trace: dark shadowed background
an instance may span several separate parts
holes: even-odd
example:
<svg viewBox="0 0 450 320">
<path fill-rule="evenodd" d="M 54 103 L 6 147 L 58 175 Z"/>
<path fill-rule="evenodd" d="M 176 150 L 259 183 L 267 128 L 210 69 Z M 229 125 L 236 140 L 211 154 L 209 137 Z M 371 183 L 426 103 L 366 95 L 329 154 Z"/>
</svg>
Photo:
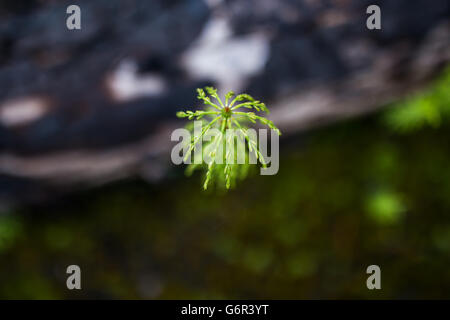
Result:
<svg viewBox="0 0 450 320">
<path fill-rule="evenodd" d="M 4 0 L 0 3 L 0 298 L 32 299 L 85 298 L 163 299 L 168 298 L 327 298 L 450 298 L 450 68 L 450 6 L 448 1 L 264 0 L 98 0 L 92 1 Z M 170 132 L 185 125 L 174 113 L 196 105 L 196 87 L 214 85 L 223 94 L 229 90 L 248 93 L 265 102 L 272 112 L 269 117 L 282 130 L 279 174 L 261 177 L 256 170 L 232 191 L 202 190 L 202 173 L 186 178 L 183 167 L 170 162 Z M 82 269 L 82 291 L 66 290 L 66 268 L 73 263 Z M 373 264 L 381 266 L 382 291 L 366 289 L 366 267 Z M 377 3 L 381 9 L 381 30 L 366 29 L 366 7 Z M 66 29 L 66 7 L 76 3 L 81 9 L 81 30 Z"/>
</svg>

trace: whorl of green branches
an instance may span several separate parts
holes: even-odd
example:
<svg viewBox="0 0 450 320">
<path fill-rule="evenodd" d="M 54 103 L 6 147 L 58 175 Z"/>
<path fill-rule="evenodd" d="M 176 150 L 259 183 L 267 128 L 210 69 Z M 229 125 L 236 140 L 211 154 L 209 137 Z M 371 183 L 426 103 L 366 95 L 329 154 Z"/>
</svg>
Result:
<svg viewBox="0 0 450 320">
<path fill-rule="evenodd" d="M 246 123 L 259 123 L 268 127 L 280 135 L 280 131 L 273 122 L 254 112 L 261 112 L 270 113 L 265 104 L 246 94 L 235 95 L 233 91 L 228 92 L 223 101 L 219 96 L 216 89 L 211 86 L 204 89 L 197 89 L 197 98 L 203 102 L 204 106 L 203 110 L 177 112 L 177 117 L 202 121 L 202 129 L 199 135 L 193 135 L 188 147 L 188 151 L 185 155 L 185 161 L 190 157 L 200 143 L 202 144 L 202 159 L 209 159 L 200 164 L 192 163 L 188 165 L 186 173 L 190 175 L 194 170 L 204 168 L 206 172 L 203 187 L 205 191 L 215 179 L 218 185 L 224 186 L 228 189 L 234 185 L 237 178 L 244 179 L 249 169 L 249 160 L 252 155 L 262 166 L 266 167 L 265 161 L 258 148 L 257 142 L 250 137 Z M 212 136 L 208 142 L 202 140 L 213 128 L 218 129 L 221 134 Z M 235 129 L 241 137 L 233 141 L 234 137 L 225 133 L 229 129 Z M 244 152 L 245 164 L 237 163 L 238 152 Z M 186 127 L 193 132 L 193 122 Z M 230 148 L 236 150 L 230 153 Z M 217 158 L 222 155 L 222 159 Z M 242 111 L 248 109 L 250 111 Z"/>
</svg>

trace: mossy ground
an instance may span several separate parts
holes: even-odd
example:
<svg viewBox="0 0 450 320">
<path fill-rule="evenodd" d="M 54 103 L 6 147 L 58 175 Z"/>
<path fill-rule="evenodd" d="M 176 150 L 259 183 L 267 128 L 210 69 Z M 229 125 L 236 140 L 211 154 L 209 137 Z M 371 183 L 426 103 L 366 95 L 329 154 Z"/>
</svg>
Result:
<svg viewBox="0 0 450 320">
<path fill-rule="evenodd" d="M 0 298 L 318 298 L 447 298 L 450 287 L 450 126 L 444 122 L 439 128 L 426 127 L 407 134 L 397 134 L 385 126 L 383 113 L 350 121 L 284 140 L 281 149 L 279 174 L 272 176 L 252 175 L 228 193 L 203 192 L 200 187 L 201 175 L 185 179 L 182 168 L 175 168 L 166 182 L 152 186 L 138 179 L 124 181 L 73 195 L 43 206 L 25 207 L 13 212 L 5 212 L 0 218 Z M 82 269 L 82 290 L 77 292 L 65 289 L 66 266 L 77 263 Z M 382 290 L 366 290 L 366 267 L 372 264 L 380 265 L 382 273 Z"/>
</svg>

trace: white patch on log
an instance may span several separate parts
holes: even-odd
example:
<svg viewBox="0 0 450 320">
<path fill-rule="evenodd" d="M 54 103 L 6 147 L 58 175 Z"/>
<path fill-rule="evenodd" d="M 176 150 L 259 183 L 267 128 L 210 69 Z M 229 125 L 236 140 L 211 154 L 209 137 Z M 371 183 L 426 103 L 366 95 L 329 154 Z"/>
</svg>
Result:
<svg viewBox="0 0 450 320">
<path fill-rule="evenodd" d="M 20 98 L 8 101 L 0 105 L 0 122 L 7 127 L 11 127 L 28 124 L 29 123 L 35 121 L 43 116 L 47 111 L 48 107 L 48 103 L 45 99 L 38 97 L 28 97 L 24 98 Z"/>
<path fill-rule="evenodd" d="M 223 3 L 223 0 L 204 0 L 205 2 L 208 6 L 208 7 L 213 8 L 214 8 Z"/>
<path fill-rule="evenodd" d="M 217 82 L 220 92 L 226 92 L 229 90 L 239 91 L 244 86 L 247 79 L 252 76 L 257 74 L 262 71 L 269 57 L 270 51 L 269 41 L 268 37 L 260 33 L 254 33 L 239 37 L 232 37 L 232 32 L 228 22 L 224 17 L 214 17 L 206 25 L 199 39 L 183 54 L 181 62 L 191 77 L 198 80 L 202 80 L 209 79 Z"/>
<path fill-rule="evenodd" d="M 107 79 L 107 87 L 111 93 L 114 100 L 121 102 L 129 101 L 141 97 L 156 96 L 162 94 L 166 89 L 166 84 L 164 80 L 160 75 L 152 74 L 138 75 L 137 73 L 138 69 L 135 63 L 130 60 L 125 60 L 120 63 L 118 67 Z"/>
</svg>

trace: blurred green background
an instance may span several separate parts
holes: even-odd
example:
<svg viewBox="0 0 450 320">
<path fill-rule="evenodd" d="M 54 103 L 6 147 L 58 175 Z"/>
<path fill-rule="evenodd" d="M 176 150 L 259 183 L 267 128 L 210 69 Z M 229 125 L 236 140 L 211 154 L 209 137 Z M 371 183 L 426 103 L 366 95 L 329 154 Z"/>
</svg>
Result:
<svg viewBox="0 0 450 320">
<path fill-rule="evenodd" d="M 138 179 L 124 181 L 72 195 L 48 204 L 1 210 L 0 216 L 0 298 L 78 298 L 173 299 L 228 298 L 302 299 L 307 298 L 450 298 L 450 123 L 450 70 L 446 70 L 429 88 L 410 96 L 377 114 L 348 121 L 282 140 L 279 173 L 273 177 L 254 174 L 229 193 L 202 191 L 200 174 L 185 178 L 181 167 L 174 167 L 168 179 L 160 185 L 150 185 Z M 66 290 L 66 266 L 78 264 L 82 271 L 82 291 Z M 365 269 L 372 264 L 380 265 L 382 290 L 367 290 Z"/>
</svg>

